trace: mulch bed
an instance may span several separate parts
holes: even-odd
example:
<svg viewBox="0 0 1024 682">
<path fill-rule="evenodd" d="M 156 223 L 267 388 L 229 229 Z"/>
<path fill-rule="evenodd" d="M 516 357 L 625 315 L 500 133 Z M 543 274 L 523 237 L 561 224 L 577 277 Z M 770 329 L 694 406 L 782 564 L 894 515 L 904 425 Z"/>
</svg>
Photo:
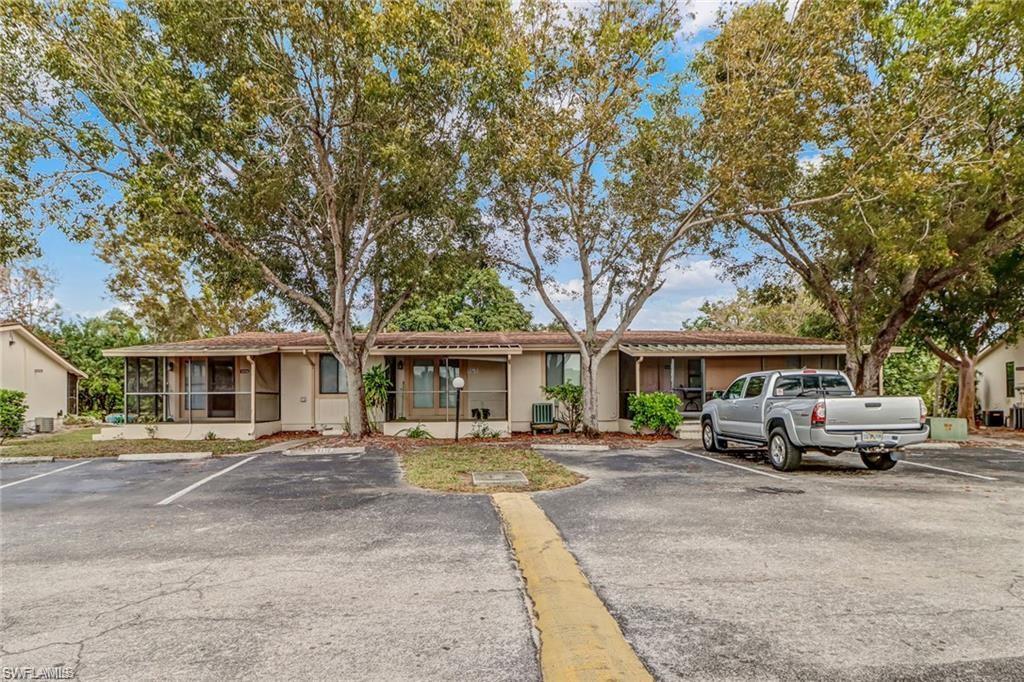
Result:
<svg viewBox="0 0 1024 682">
<path fill-rule="evenodd" d="M 484 439 L 465 437 L 457 441 L 461 445 L 476 445 L 496 447 L 513 447 L 520 448 L 535 444 L 603 444 L 615 448 L 627 448 L 675 439 L 673 435 L 641 435 L 619 432 L 604 432 L 597 438 L 588 438 L 579 434 L 544 434 L 534 435 L 523 432 L 514 432 L 510 438 L 500 438 Z M 456 444 L 454 439 L 431 438 L 427 439 L 416 439 L 405 437 L 385 436 L 377 434 L 360 439 L 348 436 L 323 437 L 307 446 L 312 447 L 340 447 L 356 445 L 391 449 L 402 453 L 418 447 Z M 289 438 L 302 437 L 290 435 Z"/>
</svg>

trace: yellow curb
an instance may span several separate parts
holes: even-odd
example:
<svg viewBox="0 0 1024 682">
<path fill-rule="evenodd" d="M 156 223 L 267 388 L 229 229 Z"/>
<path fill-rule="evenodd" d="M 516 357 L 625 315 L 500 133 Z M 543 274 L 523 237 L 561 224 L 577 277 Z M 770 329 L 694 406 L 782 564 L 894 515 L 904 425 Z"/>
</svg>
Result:
<svg viewBox="0 0 1024 682">
<path fill-rule="evenodd" d="M 548 682 L 568 680 L 648 680 L 653 679 L 624 637 L 617 623 L 593 589 L 564 544 L 558 530 L 527 493 L 496 493 L 492 497 L 501 517 L 524 578 L 527 592 L 533 603 L 540 637 L 540 654 L 543 677 Z"/>
</svg>

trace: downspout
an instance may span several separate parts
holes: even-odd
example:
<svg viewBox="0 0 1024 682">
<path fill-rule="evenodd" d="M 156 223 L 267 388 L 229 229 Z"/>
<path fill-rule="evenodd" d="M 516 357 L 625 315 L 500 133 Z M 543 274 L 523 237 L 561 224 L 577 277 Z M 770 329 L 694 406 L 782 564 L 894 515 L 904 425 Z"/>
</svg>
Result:
<svg viewBox="0 0 1024 682">
<path fill-rule="evenodd" d="M 245 357 L 249 363 L 250 369 L 250 433 L 255 439 L 256 421 L 256 393 L 255 389 L 256 377 L 256 364 L 254 359 L 250 354 Z"/>
<path fill-rule="evenodd" d="M 513 355 L 507 355 L 506 372 L 506 418 L 508 425 L 509 437 L 512 433 L 511 396 L 511 382 L 512 374 L 511 365 Z"/>
<path fill-rule="evenodd" d="M 317 422 L 316 417 L 317 417 L 316 406 L 317 401 L 316 396 L 316 363 L 309 355 L 307 350 L 303 348 L 302 354 L 310 365 L 311 369 L 310 399 L 311 409 L 311 422 L 310 429 L 315 431 Z"/>
<path fill-rule="evenodd" d="M 127 431 L 128 421 L 127 398 L 127 371 L 128 357 L 125 356 L 123 366 L 123 428 L 126 433 Z"/>
<path fill-rule="evenodd" d="M 640 389 L 640 366 L 644 359 L 644 356 L 640 356 L 636 358 L 635 365 L 635 394 L 639 396 L 641 392 Z"/>
</svg>

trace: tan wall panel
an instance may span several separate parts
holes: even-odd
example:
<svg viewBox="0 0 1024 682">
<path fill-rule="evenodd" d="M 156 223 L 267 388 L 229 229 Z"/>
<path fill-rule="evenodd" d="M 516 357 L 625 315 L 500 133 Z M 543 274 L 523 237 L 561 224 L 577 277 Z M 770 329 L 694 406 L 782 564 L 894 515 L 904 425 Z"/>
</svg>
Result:
<svg viewBox="0 0 1024 682">
<path fill-rule="evenodd" d="M 706 358 L 705 365 L 706 384 L 705 391 L 724 390 L 738 377 L 744 374 L 761 370 L 761 356 L 738 356 L 730 357 Z"/>
</svg>

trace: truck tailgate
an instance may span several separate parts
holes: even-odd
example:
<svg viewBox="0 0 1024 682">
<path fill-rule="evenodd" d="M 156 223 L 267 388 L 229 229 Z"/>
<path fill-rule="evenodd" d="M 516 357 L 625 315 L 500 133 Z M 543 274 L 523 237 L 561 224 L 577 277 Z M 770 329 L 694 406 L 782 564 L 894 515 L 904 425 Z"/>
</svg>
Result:
<svg viewBox="0 0 1024 682">
<path fill-rule="evenodd" d="M 825 431 L 843 432 L 916 430 L 920 428 L 920 403 L 917 397 L 854 396 L 856 397 L 833 397 L 825 398 Z"/>
</svg>

